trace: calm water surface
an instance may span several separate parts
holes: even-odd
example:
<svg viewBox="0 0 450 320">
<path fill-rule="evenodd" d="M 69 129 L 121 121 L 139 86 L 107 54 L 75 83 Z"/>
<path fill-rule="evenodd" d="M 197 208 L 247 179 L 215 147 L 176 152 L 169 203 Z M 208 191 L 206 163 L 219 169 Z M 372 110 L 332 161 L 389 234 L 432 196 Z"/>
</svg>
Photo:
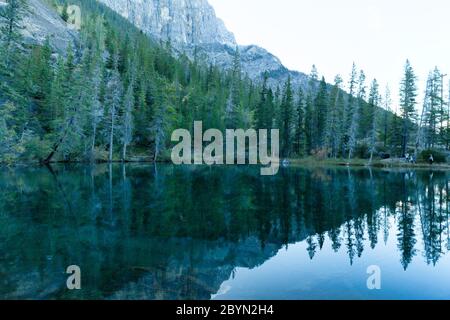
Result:
<svg viewBox="0 0 450 320">
<path fill-rule="evenodd" d="M 241 167 L 185 167 L 142 165 L 54 166 L 52 171 L 45 168 L 0 168 L 0 299 L 328 299 L 450 299 L 450 268 L 449 173 L 425 171 L 390 171 L 335 169 L 282 169 L 276 177 L 260 177 L 259 168 Z M 66 290 L 66 267 L 77 264 L 82 270 L 82 291 Z M 382 289 L 373 291 L 367 289 L 367 267 L 377 265 L 381 268 Z"/>
</svg>

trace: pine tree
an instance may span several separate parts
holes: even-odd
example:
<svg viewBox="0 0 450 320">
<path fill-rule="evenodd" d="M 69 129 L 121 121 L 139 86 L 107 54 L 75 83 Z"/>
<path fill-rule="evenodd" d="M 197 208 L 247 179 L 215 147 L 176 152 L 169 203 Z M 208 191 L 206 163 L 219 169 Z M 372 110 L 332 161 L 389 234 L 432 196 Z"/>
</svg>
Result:
<svg viewBox="0 0 450 320">
<path fill-rule="evenodd" d="M 154 158 L 152 159 L 156 162 L 161 154 L 165 149 L 167 134 L 171 127 L 171 123 L 174 117 L 174 108 L 170 105 L 169 100 L 169 88 L 164 86 L 163 84 L 159 83 L 157 86 L 157 92 L 155 97 L 155 101 L 153 111 L 152 119 L 150 125 L 149 131 L 153 138 L 153 147 L 154 145 L 153 154 Z"/>
<path fill-rule="evenodd" d="M 349 155 L 349 159 L 351 159 L 357 146 L 358 140 L 358 133 L 360 125 L 361 113 L 362 108 L 365 101 L 364 101 L 366 94 L 366 89 L 365 80 L 366 78 L 364 72 L 361 70 L 359 74 L 358 83 L 358 89 L 356 105 L 352 112 L 352 120 L 348 135 L 349 137 L 348 149 Z"/>
<path fill-rule="evenodd" d="M 389 130 L 390 122 L 389 124 L 390 117 L 392 113 L 392 108 L 391 110 L 392 105 L 391 92 L 389 86 L 386 86 L 385 93 L 383 100 L 384 109 L 383 113 L 382 122 L 382 132 L 381 139 L 385 148 L 387 147 L 389 139 Z"/>
<path fill-rule="evenodd" d="M 315 65 L 313 65 L 309 76 L 309 88 L 312 92 L 313 95 L 315 95 L 317 90 L 317 85 L 319 81 L 319 76 L 317 68 Z"/>
<path fill-rule="evenodd" d="M 357 64 L 353 63 L 348 86 L 348 96 L 344 111 L 341 131 L 343 132 L 342 154 L 344 154 L 346 150 L 350 150 L 350 144 L 352 129 L 352 125 L 355 115 L 356 108 L 355 103 L 355 98 L 357 86 L 357 70 L 356 65 Z"/>
<path fill-rule="evenodd" d="M 328 91 L 327 84 L 324 77 L 322 77 L 316 98 L 314 102 L 314 112 L 315 116 L 314 121 L 314 148 L 321 148 L 325 146 L 326 126 L 327 121 L 328 103 Z"/>
<path fill-rule="evenodd" d="M 335 78 L 335 83 L 331 92 L 330 101 L 330 107 L 327 115 L 326 132 L 326 146 L 331 152 L 330 156 L 335 158 L 338 156 L 339 150 L 342 140 L 342 121 L 344 105 L 343 96 L 341 86 L 343 82 L 342 78 L 338 74 Z"/>
<path fill-rule="evenodd" d="M 369 107 L 368 114 L 368 121 L 371 125 L 370 124 L 369 137 L 369 142 L 370 164 L 373 160 L 374 153 L 376 148 L 377 126 L 377 110 L 379 107 L 380 94 L 379 93 L 379 87 L 378 83 L 376 79 L 374 79 L 371 85 L 369 96 L 368 107 Z"/>
<path fill-rule="evenodd" d="M 306 109 L 305 100 L 305 96 L 302 88 L 299 88 L 296 112 L 295 140 L 294 149 L 296 154 L 302 158 L 305 154 L 305 142 L 306 138 L 305 131 L 305 113 Z"/>
<path fill-rule="evenodd" d="M 402 154 L 405 155 L 406 154 L 412 128 L 412 122 L 416 116 L 416 109 L 415 111 L 416 103 L 417 92 L 416 81 L 416 77 L 414 73 L 413 69 L 408 59 L 405 65 L 404 72 L 404 76 L 401 82 L 400 91 L 400 104 L 402 115 L 403 120 L 402 141 Z"/>
<path fill-rule="evenodd" d="M 266 108 L 268 105 L 268 86 L 267 88 L 268 74 L 266 73 L 265 72 L 264 76 L 262 88 L 260 93 L 260 97 L 258 103 L 256 107 L 255 116 L 255 125 L 256 129 L 270 129 L 268 128 L 272 126 L 269 126 L 267 120 L 267 115 L 268 111 Z"/>
<path fill-rule="evenodd" d="M 89 110 L 91 133 L 90 153 L 89 157 L 91 162 L 95 161 L 96 152 L 95 152 L 97 137 L 98 126 L 99 126 L 103 119 L 105 111 L 101 98 L 104 81 L 104 67 L 103 54 L 106 48 L 106 30 L 105 30 L 103 17 L 97 17 L 89 22 L 92 24 L 85 28 L 91 33 L 87 35 L 91 46 L 90 83 L 90 110 Z"/>
<path fill-rule="evenodd" d="M 68 86 L 67 81 L 69 77 L 68 73 L 69 71 L 66 67 L 65 60 L 60 56 L 56 65 L 56 69 L 52 81 L 50 91 L 48 107 L 49 118 L 52 132 L 60 125 L 60 121 L 64 115 L 65 103 L 69 100 L 68 93 Z"/>
<path fill-rule="evenodd" d="M 239 128 L 240 121 L 241 101 L 241 66 L 239 49 L 236 47 L 231 75 L 231 81 L 229 97 L 227 102 L 226 111 L 226 117 L 225 121 L 226 123 L 226 127 L 230 129 Z"/>
<path fill-rule="evenodd" d="M 305 111 L 305 149 L 308 156 L 312 152 L 315 147 L 315 124 L 314 99 L 316 98 L 317 90 L 318 77 L 318 73 L 317 69 L 315 65 L 313 65 L 310 73 L 308 79 L 309 77 L 307 92 L 306 96 Z"/>
<path fill-rule="evenodd" d="M 306 101 L 305 114 L 305 147 L 307 155 L 310 155 L 313 149 L 314 145 L 314 113 L 313 106 L 312 97 L 310 93 L 308 93 Z"/>
<path fill-rule="evenodd" d="M 18 140 L 18 136 L 14 124 L 14 119 L 13 115 L 16 110 L 16 106 L 10 102 L 3 105 L 0 109 L 0 162 L 4 162 L 9 163 L 13 162 L 20 156 L 23 151 L 23 148 Z"/>
<path fill-rule="evenodd" d="M 144 73 L 142 74 L 137 82 L 139 87 L 137 90 L 138 94 L 136 104 L 135 117 L 135 124 L 134 137 L 135 145 L 141 148 L 150 148 L 152 138 L 149 134 L 149 121 L 151 121 L 153 110 L 154 100 L 153 87 L 153 83 L 148 80 Z M 183 103 L 182 108 L 185 109 L 186 107 L 186 99 L 183 99 Z M 190 128 L 182 122 L 181 127 L 186 128 Z M 181 119 L 184 111 L 183 109 L 180 113 Z"/>
<path fill-rule="evenodd" d="M 435 67 L 430 76 L 430 82 L 431 86 L 430 91 L 429 104 L 427 109 L 428 127 L 427 144 L 429 148 L 434 148 L 439 141 L 439 125 L 441 121 L 443 112 L 442 108 L 443 104 L 442 90 L 443 86 L 441 73 L 437 67 Z"/>
<path fill-rule="evenodd" d="M 0 8 L 0 40 L 4 42 L 4 49 L 5 53 L 4 57 L 6 66 L 9 66 L 10 61 L 11 51 L 15 49 L 20 43 L 21 35 L 20 31 L 23 29 L 22 21 L 24 17 L 28 11 L 28 5 L 26 0 L 8 0 L 6 5 Z"/>
<path fill-rule="evenodd" d="M 292 153 L 293 145 L 293 138 L 295 131 L 295 119 L 293 94 L 290 76 L 285 85 L 284 89 L 283 96 L 280 108 L 280 123 L 279 125 L 281 138 L 282 140 L 281 155 L 286 158 L 290 157 Z"/>
<path fill-rule="evenodd" d="M 48 133 L 51 129 L 51 110 L 49 106 L 50 100 L 49 102 L 53 76 L 51 57 L 52 52 L 48 38 L 46 40 L 43 46 L 38 46 L 33 48 L 31 56 L 30 65 L 27 76 L 29 85 L 27 89 L 36 106 L 35 110 L 36 116 L 39 120 L 43 129 Z"/>
<path fill-rule="evenodd" d="M 113 57 L 113 68 L 110 72 L 107 84 L 106 91 L 106 96 L 105 101 L 108 109 L 109 127 L 108 131 L 109 141 L 109 156 L 108 158 L 111 163 L 113 161 L 114 143 L 114 138 L 118 113 L 122 102 L 122 98 L 123 86 L 120 75 L 118 69 L 118 65 L 119 57 L 116 52 Z"/>
<path fill-rule="evenodd" d="M 391 123 L 389 133 L 389 138 L 388 143 L 390 147 L 391 151 L 392 151 L 398 156 L 401 151 L 402 147 L 402 120 L 395 112 L 394 114 Z"/>
<path fill-rule="evenodd" d="M 123 108 L 124 106 L 122 125 L 122 161 L 124 162 L 126 161 L 128 145 L 132 142 L 133 134 L 133 111 L 135 102 L 134 93 L 134 89 L 136 78 L 136 67 L 134 58 L 133 61 L 129 63 L 130 65 L 129 76 L 129 80 L 128 87 L 124 99 Z"/>
<path fill-rule="evenodd" d="M 366 101 L 367 88 L 366 83 L 366 76 L 363 70 L 360 70 L 358 80 L 358 85 L 357 102 L 359 117 L 361 117 L 363 108 Z"/>
</svg>

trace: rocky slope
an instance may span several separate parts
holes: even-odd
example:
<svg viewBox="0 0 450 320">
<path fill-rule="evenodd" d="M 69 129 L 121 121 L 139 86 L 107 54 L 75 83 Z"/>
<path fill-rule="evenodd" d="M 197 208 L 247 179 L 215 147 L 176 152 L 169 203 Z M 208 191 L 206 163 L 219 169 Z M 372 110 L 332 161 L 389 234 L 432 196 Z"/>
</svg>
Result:
<svg viewBox="0 0 450 320">
<path fill-rule="evenodd" d="M 98 0 L 129 20 L 146 33 L 159 40 L 170 41 L 175 48 L 186 53 L 192 57 L 195 51 L 202 56 L 206 62 L 215 64 L 224 68 L 229 68 L 232 64 L 234 52 L 238 45 L 233 34 L 227 30 L 223 22 L 217 17 L 213 8 L 206 0 Z M 263 75 L 267 70 L 270 77 L 271 86 L 282 85 L 290 75 L 294 86 L 306 86 L 309 78 L 303 73 L 291 71 L 284 67 L 279 59 L 261 47 L 252 45 L 250 46 L 239 46 L 243 70 L 252 80 L 261 80 Z"/>
<path fill-rule="evenodd" d="M 28 0 L 29 8 L 28 14 L 24 17 L 22 34 L 26 44 L 43 44 L 46 40 L 48 38 L 54 50 L 61 53 L 64 52 L 68 45 L 75 43 L 78 37 L 78 33 L 62 20 L 52 7 L 51 9 L 47 4 L 40 0 Z"/>
</svg>

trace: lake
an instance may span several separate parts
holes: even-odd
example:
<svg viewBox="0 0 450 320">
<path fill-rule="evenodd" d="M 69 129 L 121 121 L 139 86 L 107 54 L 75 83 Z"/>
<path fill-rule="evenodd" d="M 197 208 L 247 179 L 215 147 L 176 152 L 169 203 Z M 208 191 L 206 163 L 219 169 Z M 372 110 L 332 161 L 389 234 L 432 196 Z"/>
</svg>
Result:
<svg viewBox="0 0 450 320">
<path fill-rule="evenodd" d="M 0 299 L 271 299 L 450 299 L 450 269 L 449 172 L 325 168 L 321 169 L 282 168 L 277 176 L 262 177 L 258 167 L 179 167 L 168 165 L 115 164 L 91 166 L 77 165 L 54 165 L 51 170 L 45 167 L 0 168 Z M 81 268 L 82 290 L 68 290 L 66 268 L 75 264 Z M 379 267 L 380 290 L 368 289 L 369 267 Z"/>
</svg>

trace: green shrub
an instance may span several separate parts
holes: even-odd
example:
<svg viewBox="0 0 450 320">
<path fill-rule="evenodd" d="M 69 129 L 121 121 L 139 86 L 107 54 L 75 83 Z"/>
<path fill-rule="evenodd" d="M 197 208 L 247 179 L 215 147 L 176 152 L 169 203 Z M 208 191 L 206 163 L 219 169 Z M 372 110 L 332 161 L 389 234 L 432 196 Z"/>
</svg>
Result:
<svg viewBox="0 0 450 320">
<path fill-rule="evenodd" d="M 429 161 L 430 155 L 433 155 L 434 161 L 436 163 L 446 163 L 446 154 L 440 151 L 431 149 L 429 149 L 421 152 L 419 159 L 420 161 L 427 162 Z"/>
<path fill-rule="evenodd" d="M 370 158 L 370 154 L 369 147 L 366 143 L 361 143 L 363 144 L 357 144 L 359 145 L 355 148 L 355 152 L 354 153 L 357 158 L 364 159 L 368 159 Z"/>
</svg>

